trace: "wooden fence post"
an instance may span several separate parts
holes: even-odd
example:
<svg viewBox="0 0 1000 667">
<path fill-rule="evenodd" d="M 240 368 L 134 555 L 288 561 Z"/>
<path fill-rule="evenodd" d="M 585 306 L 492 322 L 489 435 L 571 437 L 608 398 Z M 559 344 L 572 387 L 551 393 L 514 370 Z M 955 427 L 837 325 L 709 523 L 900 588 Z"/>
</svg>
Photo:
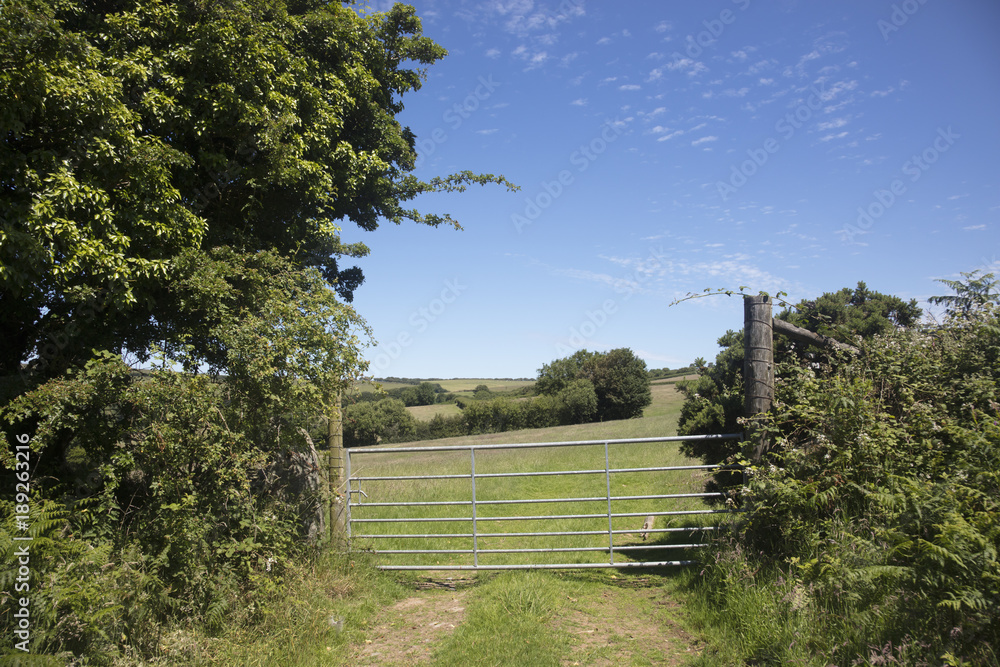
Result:
<svg viewBox="0 0 1000 667">
<path fill-rule="evenodd" d="M 346 493 L 343 498 L 338 494 L 345 481 L 344 476 L 344 466 L 345 456 L 343 444 L 343 430 L 341 394 L 338 392 L 335 403 L 331 408 L 327 419 L 328 423 L 327 444 L 328 448 L 328 477 L 330 532 L 331 543 L 338 535 L 343 536 L 345 531 Z"/>
<path fill-rule="evenodd" d="M 770 410 L 774 395 L 773 339 L 772 302 L 768 295 L 744 296 L 745 327 L 744 332 L 744 382 L 745 388 L 744 415 L 752 421 L 747 433 L 748 440 L 756 441 L 754 458 L 758 461 L 767 450 L 769 445 L 765 432 L 758 432 L 757 425 L 759 418 Z"/>
</svg>

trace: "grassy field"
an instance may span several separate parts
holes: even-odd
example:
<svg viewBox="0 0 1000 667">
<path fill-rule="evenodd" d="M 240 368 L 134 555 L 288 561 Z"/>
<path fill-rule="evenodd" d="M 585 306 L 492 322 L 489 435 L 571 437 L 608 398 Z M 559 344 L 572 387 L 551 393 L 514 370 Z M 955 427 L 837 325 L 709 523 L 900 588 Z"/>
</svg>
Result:
<svg viewBox="0 0 1000 667">
<path fill-rule="evenodd" d="M 426 380 L 431 383 L 441 385 L 446 391 L 454 393 L 473 392 L 478 385 L 486 385 L 490 391 L 497 392 L 513 391 L 534 384 L 534 380 L 512 380 L 481 378 L 459 378 L 455 379 Z M 379 385 L 386 391 L 394 389 L 416 386 L 415 384 L 396 382 L 380 382 Z M 372 383 L 361 383 L 356 387 L 357 391 L 374 391 L 376 386 Z"/>
<path fill-rule="evenodd" d="M 445 417 L 449 417 L 461 414 L 461 409 L 454 403 L 439 404 L 420 406 L 413 406 L 406 408 L 417 420 L 424 421 L 430 421 L 434 416 L 439 414 Z"/>
<path fill-rule="evenodd" d="M 320 563 L 300 568 L 275 598 L 263 623 L 234 628 L 223 640 L 206 638 L 190 645 L 184 664 L 409 666 L 415 664 L 447 666 L 683 665 L 698 657 L 706 645 L 698 620 L 682 603 L 698 569 L 555 570 L 475 573 L 377 571 L 374 566 L 392 559 L 423 560 L 434 565 L 471 561 L 469 554 L 383 555 L 364 550 L 377 542 L 380 549 L 427 547 L 429 541 L 379 539 L 355 539 L 350 555 L 328 551 Z M 559 496 L 606 497 L 602 501 L 477 506 L 478 532 L 533 532 L 543 526 L 547 530 L 607 530 L 607 518 L 515 521 L 504 518 L 514 514 L 581 514 L 607 511 L 603 447 L 568 446 L 546 450 L 476 451 L 477 499 L 541 499 Z M 426 446 L 488 442 L 535 442 L 674 435 L 681 401 L 672 381 L 653 385 L 653 401 L 641 419 L 415 443 Z M 418 508 L 374 507 L 359 509 L 369 518 L 390 518 L 404 509 L 428 520 L 411 533 L 467 533 L 472 522 L 434 522 L 443 516 L 465 517 L 470 507 L 426 504 L 471 497 L 469 478 L 429 482 L 365 482 L 366 502 L 410 500 L 422 503 Z M 428 451 L 405 456 L 368 449 L 355 458 L 354 474 L 468 474 L 470 453 Z M 614 473 L 612 496 L 700 492 L 700 472 Z M 648 445 L 608 447 L 611 466 L 620 467 L 693 463 L 681 455 L 675 442 Z M 607 534 L 592 536 L 479 538 L 478 548 L 607 546 Z M 614 512 L 643 515 L 615 520 L 614 530 L 638 530 L 646 512 L 705 507 L 699 499 L 614 501 Z M 480 563 L 551 562 L 572 563 L 606 559 L 605 551 L 538 554 L 480 553 Z M 564 470 L 569 468 L 602 470 L 600 474 L 562 477 L 477 478 L 491 472 Z M 678 543 L 684 533 L 657 533 L 644 544 L 635 533 L 615 535 L 615 546 Z M 682 550 L 665 549 L 616 553 L 616 561 L 635 558 L 670 560 L 684 557 Z M 469 538 L 446 538 L 434 548 L 469 548 Z M 387 532 L 392 524 L 356 524 L 371 535 Z M 661 518 L 658 528 L 680 526 L 687 517 Z"/>
<path fill-rule="evenodd" d="M 598 439 L 608 437 L 622 438 L 629 437 L 654 437 L 666 434 L 675 434 L 676 423 L 683 397 L 676 389 L 676 382 L 686 378 L 674 378 L 657 381 L 651 384 L 652 402 L 644 411 L 642 419 L 608 423 L 607 427 L 602 424 L 589 424 L 511 433 L 498 434 L 501 442 L 547 442 L 563 440 Z M 447 417 L 461 414 L 461 410 L 453 402 L 426 406 L 415 406 L 407 408 L 416 419 L 428 422 L 437 414 Z M 520 439 L 526 433 L 538 434 L 543 439 Z M 607 435 L 617 430 L 632 435 Z M 592 432 L 592 437 L 584 435 Z"/>
<path fill-rule="evenodd" d="M 491 379 L 452 379 L 448 380 L 439 380 L 433 381 L 440 385 L 447 391 L 455 393 L 466 392 L 473 392 L 478 385 L 486 385 L 491 392 L 498 392 L 513 391 L 534 384 L 535 380 L 513 380 Z"/>
<path fill-rule="evenodd" d="M 603 444 L 539 449 L 481 450 L 475 454 L 479 564 L 510 564 L 530 562 L 577 563 L 605 561 L 608 544 L 608 485 Z M 380 447 L 352 450 L 352 476 L 464 475 L 460 478 L 432 480 L 366 480 L 361 483 L 367 497 L 355 496 L 365 503 L 420 503 L 413 507 L 371 505 L 354 510 L 354 545 L 360 549 L 397 550 L 472 550 L 471 537 L 419 538 L 357 537 L 408 534 L 435 535 L 470 534 L 472 523 L 470 457 L 469 450 L 379 454 Z M 701 492 L 706 472 L 686 470 L 682 471 L 624 472 L 610 474 L 611 497 L 628 497 L 612 501 L 612 513 L 635 516 L 614 517 L 612 531 L 634 531 L 615 534 L 615 547 L 660 545 L 661 549 L 628 550 L 630 558 L 650 560 L 678 560 L 684 554 L 670 547 L 690 541 L 688 532 L 657 532 L 644 544 L 637 533 L 647 513 L 706 510 L 701 498 L 655 499 L 630 497 L 677 493 L 689 494 Z M 407 448 L 660 437 L 674 435 L 682 397 L 671 380 L 652 386 L 653 401 L 640 419 L 406 443 Z M 607 451 L 610 468 L 667 467 L 698 464 L 680 453 L 678 442 L 611 444 Z M 469 553 L 396 554 L 407 563 L 449 565 L 472 564 Z M 659 516 L 657 529 L 704 525 L 715 516 Z M 566 476 L 492 477 L 488 475 L 512 472 L 569 471 L 597 471 Z M 567 549 L 584 547 L 594 552 L 493 553 L 489 550 L 525 548 Z M 507 533 L 562 532 L 604 531 L 599 535 L 535 536 L 503 536 Z M 569 515 L 596 515 L 588 518 L 508 519 L 512 516 Z M 571 502 L 537 502 L 556 498 L 598 498 Z M 420 523 L 402 524 L 391 521 L 405 517 L 420 518 Z"/>
</svg>

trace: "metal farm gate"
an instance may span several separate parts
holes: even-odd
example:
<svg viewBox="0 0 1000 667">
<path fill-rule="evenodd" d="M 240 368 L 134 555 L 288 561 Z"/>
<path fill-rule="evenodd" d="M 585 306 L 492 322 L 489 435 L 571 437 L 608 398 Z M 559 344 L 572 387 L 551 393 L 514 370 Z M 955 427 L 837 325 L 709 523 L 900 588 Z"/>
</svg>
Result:
<svg viewBox="0 0 1000 667">
<path fill-rule="evenodd" d="M 742 473 L 737 466 L 656 466 L 663 448 L 650 447 L 648 443 L 742 438 L 742 434 L 580 441 L 545 443 L 346 449 L 347 504 L 346 531 L 353 548 L 365 546 L 390 559 L 404 558 L 408 562 L 379 565 L 384 570 L 484 570 L 658 567 L 691 564 L 693 560 L 665 560 L 661 554 L 664 549 L 687 550 L 707 546 L 696 538 L 719 528 L 699 515 L 731 514 L 740 510 L 730 507 L 711 509 L 702 500 L 725 494 L 703 492 L 700 479 L 691 476 L 726 469 Z M 691 492 L 631 495 L 614 491 L 637 482 L 639 475 L 679 473 Z M 559 486 L 587 489 L 585 495 L 558 496 Z M 531 507 L 570 506 L 566 513 L 532 512 Z M 616 537 L 634 540 L 641 533 L 654 541 L 623 545 Z M 666 526 L 643 529 L 643 519 L 650 515 Z M 581 552 L 605 553 L 607 558 L 587 561 Z M 581 469 L 555 469 L 566 461 L 585 464 Z M 552 457 L 549 448 L 577 448 Z M 654 552 L 651 560 L 627 560 L 622 557 L 640 558 L 644 552 Z M 581 562 L 550 562 L 552 558 L 567 560 L 573 552 Z M 500 554 L 523 554 L 514 558 L 529 562 L 495 562 L 512 559 Z M 611 465 L 617 459 L 627 459 L 621 467 Z M 636 455 L 647 465 L 634 465 Z"/>
</svg>

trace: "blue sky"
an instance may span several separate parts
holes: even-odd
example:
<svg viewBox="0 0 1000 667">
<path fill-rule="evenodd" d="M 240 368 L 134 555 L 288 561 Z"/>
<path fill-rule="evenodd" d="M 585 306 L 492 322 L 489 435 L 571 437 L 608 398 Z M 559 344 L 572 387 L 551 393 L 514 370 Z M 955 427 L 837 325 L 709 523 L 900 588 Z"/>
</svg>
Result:
<svg viewBox="0 0 1000 667">
<path fill-rule="evenodd" d="M 427 35 L 449 50 L 449 56 L 430 69 L 423 89 L 406 97 L 400 120 L 417 134 L 421 155 L 417 175 L 425 178 L 465 170 L 502 174 L 522 188 L 514 194 L 496 186 L 421 198 L 414 204 L 424 212 L 452 213 L 465 230 L 386 224 L 373 234 L 345 226 L 344 239 L 366 242 L 372 254 L 357 262 L 367 275 L 353 302 L 379 342 L 366 353 L 375 377 L 534 377 L 541 365 L 579 349 L 630 348 L 652 368 L 684 366 L 699 356 L 714 360 L 719 335 L 743 325 L 740 298 L 720 296 L 670 303 L 707 288 L 783 291 L 792 302 L 866 282 L 871 289 L 919 300 L 948 292 L 934 280 L 977 269 L 1000 271 L 1000 39 L 1000 4 L 992 0 L 849 0 L 838 2 L 735 0 L 613 3 L 590 0 L 414 1 Z"/>
</svg>

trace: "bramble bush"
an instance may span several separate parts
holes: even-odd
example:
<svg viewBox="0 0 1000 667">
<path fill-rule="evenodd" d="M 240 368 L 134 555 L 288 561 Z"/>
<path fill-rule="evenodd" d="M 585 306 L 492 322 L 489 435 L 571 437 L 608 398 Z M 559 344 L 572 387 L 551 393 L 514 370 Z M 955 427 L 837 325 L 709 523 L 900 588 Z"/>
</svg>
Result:
<svg viewBox="0 0 1000 667">
<path fill-rule="evenodd" d="M 756 613 L 779 618 L 778 626 L 800 628 L 792 638 L 776 629 L 745 645 L 740 659 L 809 664 L 997 664 L 1000 635 L 1000 308 L 987 304 L 970 311 L 957 310 L 941 325 L 889 332 L 854 340 L 861 354 L 835 354 L 820 364 L 788 359 L 777 367 L 776 403 L 767 425 L 775 449 L 755 467 L 744 497 L 752 511 L 733 542 L 719 548 L 699 584 L 700 598 L 717 609 L 737 609 L 748 584 L 775 590 Z M 715 619 L 739 632 L 734 616 L 722 610 Z"/>
</svg>

